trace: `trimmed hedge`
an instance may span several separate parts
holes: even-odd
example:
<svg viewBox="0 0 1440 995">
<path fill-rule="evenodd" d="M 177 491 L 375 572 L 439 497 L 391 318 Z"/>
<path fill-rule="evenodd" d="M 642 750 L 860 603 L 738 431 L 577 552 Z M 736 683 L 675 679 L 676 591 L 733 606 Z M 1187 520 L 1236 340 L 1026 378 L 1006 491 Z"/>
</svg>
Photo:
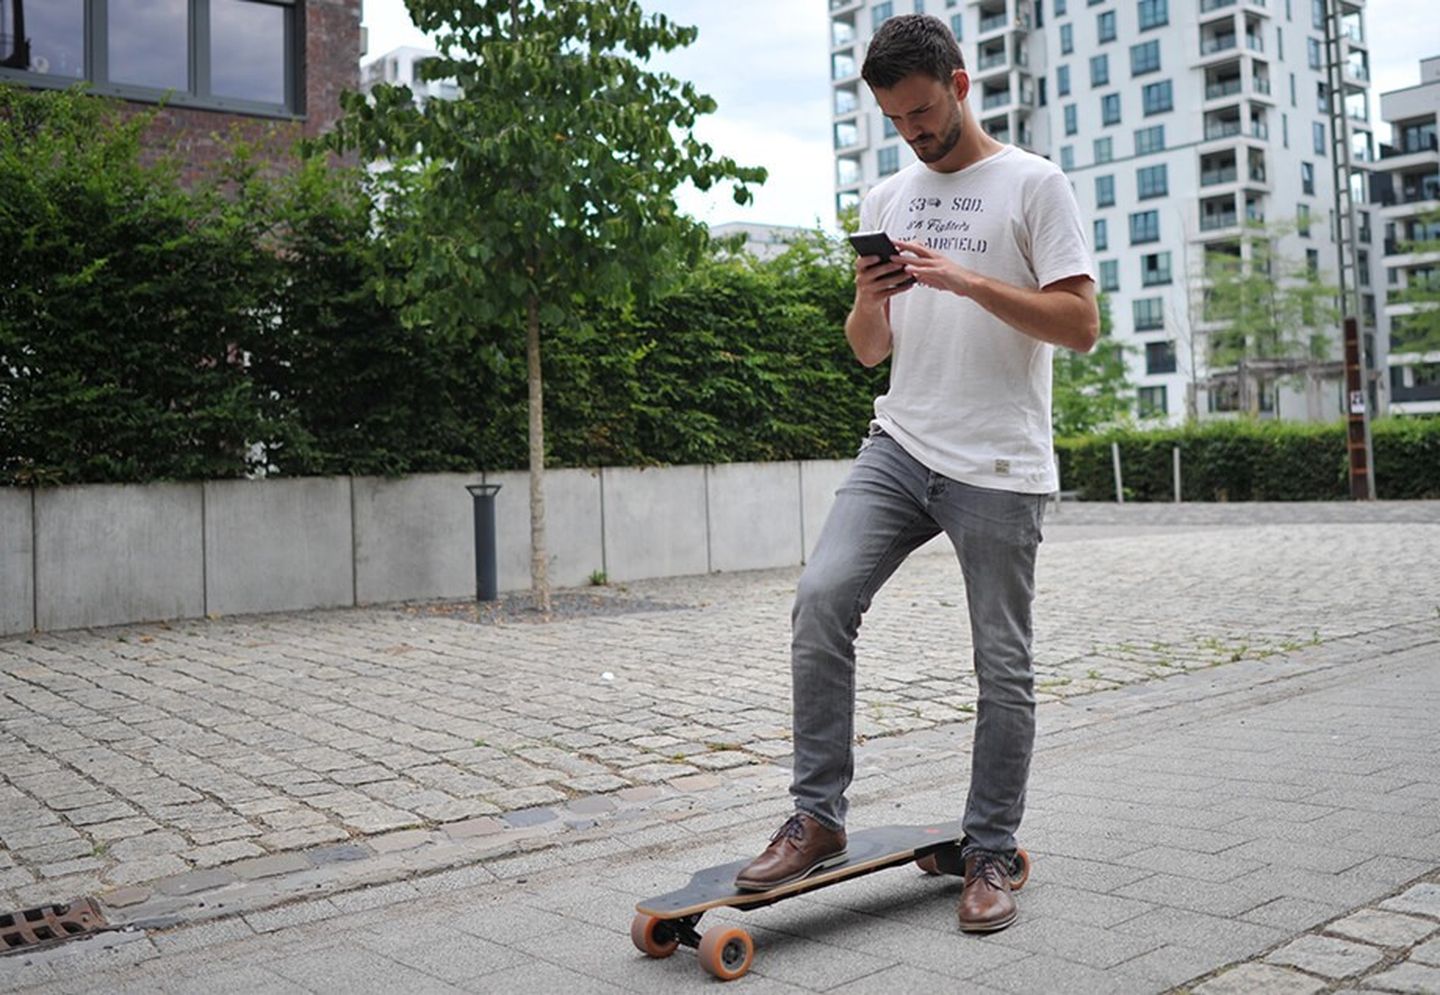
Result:
<svg viewBox="0 0 1440 995">
<path fill-rule="evenodd" d="M 1125 500 L 1130 501 L 1173 501 L 1173 448 L 1181 450 L 1182 499 L 1188 501 L 1287 501 L 1342 500 L 1349 498 L 1345 423 L 1312 424 L 1234 420 L 1161 430 L 1126 430 L 1056 441 L 1063 487 L 1086 500 L 1115 500 L 1111 444 L 1119 442 Z M 1440 499 L 1440 419 L 1383 419 L 1371 423 L 1377 496 L 1383 499 Z"/>
</svg>

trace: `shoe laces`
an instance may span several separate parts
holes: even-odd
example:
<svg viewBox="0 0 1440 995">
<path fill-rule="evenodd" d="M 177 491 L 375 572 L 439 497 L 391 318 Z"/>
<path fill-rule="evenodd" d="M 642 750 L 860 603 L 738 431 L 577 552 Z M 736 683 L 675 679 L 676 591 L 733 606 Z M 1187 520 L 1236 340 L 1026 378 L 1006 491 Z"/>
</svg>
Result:
<svg viewBox="0 0 1440 995">
<path fill-rule="evenodd" d="M 775 833 L 769 841 L 773 844 L 785 839 L 792 839 L 798 844 L 804 839 L 806 831 L 802 817 L 798 814 L 792 815 Z"/>
<path fill-rule="evenodd" d="M 972 872 L 967 883 L 981 881 L 994 888 L 1003 890 L 1003 886 L 1009 877 L 1008 860 L 1002 855 L 985 851 L 981 851 L 976 853 Z"/>
</svg>

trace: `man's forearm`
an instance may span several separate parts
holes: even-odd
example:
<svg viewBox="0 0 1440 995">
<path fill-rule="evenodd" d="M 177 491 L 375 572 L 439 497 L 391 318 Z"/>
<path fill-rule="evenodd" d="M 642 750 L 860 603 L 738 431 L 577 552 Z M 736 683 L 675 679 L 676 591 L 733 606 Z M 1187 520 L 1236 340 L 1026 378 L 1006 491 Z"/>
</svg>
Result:
<svg viewBox="0 0 1440 995">
<path fill-rule="evenodd" d="M 1030 290 L 982 276 L 971 276 L 967 295 L 977 304 L 1020 332 L 1042 341 L 1081 352 L 1088 352 L 1098 340 L 1099 329 L 1098 312 L 1093 299 L 1079 293 L 1050 290 Z"/>
<path fill-rule="evenodd" d="M 848 315 L 845 325 L 846 336 L 857 359 L 866 367 L 876 366 L 890 355 L 893 339 L 888 317 L 888 309 L 883 305 L 879 307 L 867 307 L 857 303 Z"/>
</svg>

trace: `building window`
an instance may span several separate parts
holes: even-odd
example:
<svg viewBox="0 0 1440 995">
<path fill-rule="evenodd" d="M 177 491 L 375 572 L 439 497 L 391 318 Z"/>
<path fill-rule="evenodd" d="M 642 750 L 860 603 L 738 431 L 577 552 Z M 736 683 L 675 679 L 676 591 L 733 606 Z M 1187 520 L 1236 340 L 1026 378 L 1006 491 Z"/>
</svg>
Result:
<svg viewBox="0 0 1440 995">
<path fill-rule="evenodd" d="M 1162 417 L 1168 414 L 1167 386 L 1160 386 L 1142 387 L 1138 389 L 1137 396 L 1138 417 L 1143 419 Z"/>
<path fill-rule="evenodd" d="M 1324 0 L 1311 0 L 1312 16 L 1312 27 L 1317 30 L 1325 31 L 1325 5 Z"/>
<path fill-rule="evenodd" d="M 1167 285 L 1172 284 L 1171 255 L 1168 251 L 1141 256 L 1142 278 L 1142 286 L 1148 287 L 1152 286 Z"/>
<path fill-rule="evenodd" d="M 172 104 L 262 113 L 292 114 L 296 109 L 301 47 L 296 41 L 296 3 L 292 0 L 50 0 L 27 7 L 23 42 L 12 38 L 11 0 L 0 0 L 0 80 L 47 88 L 68 86 L 83 78 L 95 93 L 146 101 L 166 99 Z"/>
<path fill-rule="evenodd" d="M 856 124 L 852 121 L 837 123 L 834 127 L 834 146 L 837 150 L 851 147 L 857 144 L 859 132 Z"/>
<path fill-rule="evenodd" d="M 914 0 L 914 13 L 923 15 L 925 12 L 924 0 Z"/>
<path fill-rule="evenodd" d="M 1146 356 L 1146 372 L 1150 375 L 1164 374 L 1176 372 L 1177 366 L 1175 345 L 1173 341 L 1147 342 L 1145 346 Z"/>
<path fill-rule="evenodd" d="M 1160 82 L 1147 85 L 1142 89 L 1143 103 L 1143 111 L 1146 116 L 1171 111 L 1173 107 L 1173 87 L 1170 79 Z"/>
<path fill-rule="evenodd" d="M 1156 125 L 1147 128 L 1137 129 L 1135 133 L 1135 155 L 1142 155 L 1165 150 L 1165 136 L 1164 125 Z"/>
<path fill-rule="evenodd" d="M 1102 124 L 1108 126 L 1120 123 L 1121 117 L 1120 94 L 1107 94 L 1101 100 Z"/>
<path fill-rule="evenodd" d="M 1068 23 L 1060 25 L 1060 32 L 1061 54 L 1071 54 L 1073 51 L 1073 26 Z"/>
<path fill-rule="evenodd" d="M 898 171 L 899 165 L 899 146 L 887 146 L 879 149 L 876 154 L 877 171 L 880 176 L 887 176 Z"/>
<path fill-rule="evenodd" d="M 1106 207 L 1115 205 L 1115 187 L 1113 175 L 1095 177 L 1095 194 L 1097 207 Z"/>
<path fill-rule="evenodd" d="M 878 29 L 884 21 L 893 16 L 893 3 L 888 0 L 875 5 L 872 9 L 872 29 Z"/>
<path fill-rule="evenodd" d="M 1306 268 L 1308 273 L 1312 276 L 1318 276 L 1319 272 L 1319 251 L 1316 249 L 1306 249 Z"/>
<path fill-rule="evenodd" d="M 1156 297 L 1136 299 L 1132 302 L 1132 309 L 1135 327 L 1136 331 L 1150 331 L 1164 328 L 1163 307 L 1163 298 Z"/>
<path fill-rule="evenodd" d="M 1132 245 L 1158 241 L 1160 237 L 1159 230 L 1159 214 L 1157 210 L 1132 213 L 1129 217 L 1130 235 L 1130 241 Z"/>
<path fill-rule="evenodd" d="M 1312 129 L 1313 147 L 1315 155 L 1325 156 L 1326 130 L 1323 122 L 1312 122 Z"/>
<path fill-rule="evenodd" d="M 1119 292 L 1120 288 L 1118 260 L 1106 260 L 1099 263 L 1100 289 L 1105 292 Z"/>
<path fill-rule="evenodd" d="M 1158 71 L 1161 67 L 1159 40 L 1153 40 L 1144 43 L 1132 46 L 1130 50 L 1132 77 Z"/>
<path fill-rule="evenodd" d="M 834 53 L 832 57 L 832 79 L 837 80 L 844 79 L 856 75 L 857 71 L 856 65 L 853 55 L 848 53 Z"/>
<path fill-rule="evenodd" d="M 1139 29 L 1143 30 L 1168 25 L 1168 0 L 1139 0 Z"/>
<path fill-rule="evenodd" d="M 1057 68 L 1057 96 L 1064 96 L 1069 95 L 1071 91 L 1070 74 L 1070 67 L 1067 65 L 1062 65 Z"/>
<path fill-rule="evenodd" d="M 1090 81 L 1092 88 L 1107 85 L 1109 81 L 1108 56 L 1103 54 L 1091 57 L 1090 62 Z"/>
<path fill-rule="evenodd" d="M 1055 0 L 1054 5 L 1054 12 L 1057 17 L 1065 15 L 1067 12 L 1067 4 L 1066 0 Z"/>
<path fill-rule="evenodd" d="M 1311 37 L 1307 37 L 1307 54 L 1308 64 L 1311 69 L 1319 71 L 1323 68 L 1322 51 L 1321 43 L 1318 39 Z"/>
<path fill-rule="evenodd" d="M 1156 166 L 1144 167 L 1137 170 L 1137 185 L 1138 199 L 1146 199 L 1168 195 L 1168 173 L 1166 165 L 1161 164 Z"/>
<path fill-rule="evenodd" d="M 1074 147 L 1070 145 L 1061 146 L 1060 153 L 1060 163 L 1062 170 L 1067 171 L 1073 170 L 1075 165 L 1074 152 Z"/>
<path fill-rule="evenodd" d="M 1097 219 L 1093 222 L 1094 242 L 1095 252 L 1104 251 L 1108 249 L 1108 225 L 1106 219 Z"/>
<path fill-rule="evenodd" d="M 1103 43 L 1115 40 L 1117 36 L 1116 16 L 1114 11 L 1106 11 L 1097 15 L 1097 33 L 1099 42 Z"/>
<path fill-rule="evenodd" d="M 882 131 L 884 139 L 888 139 L 898 137 L 898 129 L 890 117 L 882 117 Z"/>
<path fill-rule="evenodd" d="M 1076 134 L 1078 130 L 1078 117 L 1077 106 L 1073 103 L 1064 106 L 1064 120 L 1065 134 L 1068 136 Z"/>
<path fill-rule="evenodd" d="M 1304 237 L 1310 237 L 1311 233 L 1311 218 L 1309 205 L 1304 204 L 1297 205 L 1296 226 L 1298 235 Z"/>
<path fill-rule="evenodd" d="M 958 41 L 963 40 L 963 14 L 953 14 L 950 19 L 950 23 L 953 33 Z"/>
</svg>

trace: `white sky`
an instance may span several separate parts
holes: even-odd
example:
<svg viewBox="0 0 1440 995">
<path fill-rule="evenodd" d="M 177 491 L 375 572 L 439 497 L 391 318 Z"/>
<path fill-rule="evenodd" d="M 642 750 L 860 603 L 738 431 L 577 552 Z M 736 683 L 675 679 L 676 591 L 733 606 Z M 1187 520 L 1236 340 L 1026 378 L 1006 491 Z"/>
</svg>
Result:
<svg viewBox="0 0 1440 995">
<path fill-rule="evenodd" d="M 651 0 L 644 7 L 701 29 L 696 44 L 666 57 L 657 65 L 715 98 L 719 109 L 697 125 L 697 136 L 741 164 L 766 166 L 770 176 L 747 208 L 733 204 L 728 187 L 704 194 L 682 189 L 679 206 L 699 219 L 712 224 L 736 221 L 830 227 L 833 210 L 833 160 L 831 150 L 827 4 L 822 0 Z M 1365 19 L 1371 58 L 1371 112 L 1380 142 L 1389 140 L 1388 127 L 1379 120 L 1379 93 L 1419 84 L 1419 59 L 1440 54 L 1440 32 L 1435 15 L 1437 0 L 1368 0 Z M 402 45 L 433 46 L 411 23 L 403 0 L 363 0 L 364 22 L 369 29 L 369 55 L 377 55 Z M 1309 22 L 1309 0 L 1293 0 L 1295 17 Z"/>
</svg>

